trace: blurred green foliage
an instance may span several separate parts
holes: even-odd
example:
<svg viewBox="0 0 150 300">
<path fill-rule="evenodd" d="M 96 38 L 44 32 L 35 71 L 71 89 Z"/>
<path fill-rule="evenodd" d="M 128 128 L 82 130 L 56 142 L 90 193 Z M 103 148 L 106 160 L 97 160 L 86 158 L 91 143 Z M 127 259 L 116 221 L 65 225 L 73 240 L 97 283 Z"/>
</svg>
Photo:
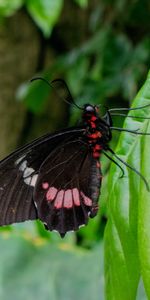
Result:
<svg viewBox="0 0 150 300">
<path fill-rule="evenodd" d="M 11 0 L 13 1 L 7 0 L 1 0 L 0 5 L 0 17 L 3 18 L 1 17 L 6 17 L 10 16 L 23 5 L 24 1 L 25 0 Z"/>
<path fill-rule="evenodd" d="M 63 3 L 63 0 L 54 0 L 56 1 L 51 0 L 47 1 L 48 0 L 27 0 L 26 3 L 27 9 L 29 13 L 32 17 L 33 19 L 46 36 L 49 36 L 53 28 L 53 27 L 57 21 L 61 11 Z"/>
<path fill-rule="evenodd" d="M 1 0 L 0 5 L 0 14 L 1 18 L 3 17 L 10 16 L 17 10 L 22 6 L 24 5 L 35 22 L 39 27 L 42 31 L 46 38 L 47 37 L 48 37 L 57 21 L 61 11 L 63 3 L 63 0 L 54 0 L 56 1 L 50 0 L 10 0 Z"/>
<path fill-rule="evenodd" d="M 1 249 L 2 275 L 4 286 L 1 299 L 10 299 L 11 292 L 15 299 L 35 298 L 52 299 L 91 299 L 95 300 L 104 298 L 102 242 L 107 217 L 109 216 L 105 237 L 105 259 L 106 299 L 111 300 L 135 300 L 142 300 L 147 299 L 140 276 L 142 277 L 148 297 L 150 297 L 149 286 L 149 240 L 149 195 L 140 181 L 139 177 L 130 170 L 126 170 L 126 177 L 119 180 L 120 170 L 114 165 L 109 169 L 110 163 L 106 158 L 102 157 L 102 167 L 104 176 L 100 200 L 100 210 L 98 216 L 89 222 L 88 226 L 80 230 L 77 235 L 69 234 L 62 242 L 58 234 L 46 232 L 41 223 L 36 222 L 34 226 L 31 222 L 1 230 L 2 234 L 0 243 Z M 52 63 L 40 70 L 39 74 L 49 80 L 60 77 L 66 80 L 73 95 L 79 105 L 89 102 L 95 104 L 101 104 L 101 111 L 105 112 L 105 107 L 119 107 L 130 106 L 137 92 L 145 80 L 148 71 L 150 60 L 150 22 L 149 1 L 106 0 L 94 2 L 85 0 L 72 0 L 73 5 L 86 13 L 86 9 L 90 11 L 87 23 L 88 37 L 81 42 L 77 41 L 76 46 L 62 49 L 56 56 Z M 0 4 L 0 16 L 3 20 L 17 11 L 20 7 L 24 7 L 40 30 L 43 40 L 52 48 L 53 42 L 65 4 L 64 0 L 14 0 L 8 1 L 2 0 Z M 116 151 L 120 155 L 149 179 L 149 137 L 138 137 L 123 133 L 120 138 Z M 17 92 L 17 98 L 24 103 L 32 115 L 42 114 L 49 100 L 50 88 L 41 81 L 30 83 L 22 83 Z M 134 101 L 134 106 L 144 105 L 150 98 L 150 86 L 148 78 L 143 89 Z M 147 121 L 132 119 L 128 118 L 124 126 L 131 129 L 141 128 L 141 130 L 150 132 Z M 80 117 L 80 111 L 73 107 L 70 111 L 68 122 L 71 125 L 76 123 Z M 114 125 L 121 127 L 123 122 L 123 117 L 114 117 Z M 119 135 L 114 132 L 111 148 L 115 149 Z M 135 112 L 134 114 L 148 116 L 149 109 Z M 80 23 L 76 22 L 76 31 L 80 34 Z M 18 279 L 21 290 L 17 291 Z M 16 269 L 16 276 L 11 276 Z M 64 272 L 66 277 L 64 281 Z"/>
<path fill-rule="evenodd" d="M 1 274 L 3 278 L 3 283 L 0 295 L 2 300 L 16 299 L 20 299 L 24 300 L 28 299 L 61 300 L 69 300 L 84 299 L 82 300 L 99 299 L 100 293 L 102 300 L 104 299 L 102 292 L 104 288 L 103 267 L 103 263 L 102 244 L 92 252 L 71 246 L 64 243 L 51 244 L 38 238 L 32 238 L 29 236 L 24 237 L 21 235 L 12 234 L 10 235 L 5 233 L 0 238 L 1 252 L 2 254 L 0 260 L 1 270 Z M 97 260 L 101 262 L 101 267 L 97 264 Z"/>
<path fill-rule="evenodd" d="M 77 4 L 78 4 L 82 7 L 86 7 L 88 4 L 88 0 L 75 0 Z"/>
</svg>

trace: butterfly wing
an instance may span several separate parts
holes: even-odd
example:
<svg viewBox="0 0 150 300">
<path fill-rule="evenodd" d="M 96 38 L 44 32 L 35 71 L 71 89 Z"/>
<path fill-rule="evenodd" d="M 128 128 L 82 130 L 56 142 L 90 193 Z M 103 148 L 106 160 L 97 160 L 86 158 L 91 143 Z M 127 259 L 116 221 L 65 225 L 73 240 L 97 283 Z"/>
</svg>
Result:
<svg viewBox="0 0 150 300">
<path fill-rule="evenodd" d="M 101 179 L 100 166 L 98 161 L 93 158 L 85 141 L 83 141 L 83 137 L 80 137 L 75 140 L 62 144 L 61 148 L 53 150 L 40 168 L 37 182 L 34 193 L 34 198 L 35 206 L 37 207 L 38 217 L 45 225 L 48 230 L 55 230 L 59 232 L 61 236 L 64 236 L 67 231 L 77 230 L 81 225 L 87 224 L 89 217 L 93 217 L 96 215 L 98 208 L 97 201 L 98 201 Z"/>
<path fill-rule="evenodd" d="M 34 204 L 33 197 L 33 193 L 36 183 L 38 177 L 39 169 L 43 162 L 51 152 L 55 149 L 59 149 L 62 142 L 64 143 L 71 138 L 75 139 L 80 133 L 81 129 L 75 128 L 71 128 L 58 132 L 53 135 L 48 134 L 23 147 L 16 151 L 0 162 L 0 226 L 22 221 L 29 220 L 37 219 L 37 210 Z"/>
</svg>

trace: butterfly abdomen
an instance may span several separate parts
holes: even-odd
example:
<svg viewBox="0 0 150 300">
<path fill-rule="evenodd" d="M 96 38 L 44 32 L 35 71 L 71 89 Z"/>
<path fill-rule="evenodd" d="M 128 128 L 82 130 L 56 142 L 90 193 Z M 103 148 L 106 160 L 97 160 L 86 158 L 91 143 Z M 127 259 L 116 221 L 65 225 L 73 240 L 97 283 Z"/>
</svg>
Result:
<svg viewBox="0 0 150 300">
<path fill-rule="evenodd" d="M 99 128 L 98 125 L 99 121 L 99 117 L 97 113 L 98 108 L 93 110 L 93 106 L 89 105 L 88 105 L 86 106 L 85 107 L 85 112 L 83 115 L 84 124 L 86 125 L 86 133 L 87 141 L 90 147 L 92 154 L 93 158 L 98 159 L 99 159 L 101 152 L 102 148 L 103 150 L 102 143 L 102 133 Z"/>
</svg>

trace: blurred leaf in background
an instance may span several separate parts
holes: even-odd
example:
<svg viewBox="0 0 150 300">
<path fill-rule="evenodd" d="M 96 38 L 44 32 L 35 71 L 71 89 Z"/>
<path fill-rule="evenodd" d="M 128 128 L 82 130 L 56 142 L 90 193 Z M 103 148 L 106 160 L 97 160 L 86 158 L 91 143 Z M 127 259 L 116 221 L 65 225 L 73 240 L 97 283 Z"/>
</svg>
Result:
<svg viewBox="0 0 150 300">
<path fill-rule="evenodd" d="M 1 299 L 5 300 L 14 299 L 45 299 L 43 300 L 54 299 L 64 300 L 77 299 L 99 299 L 103 300 L 104 290 L 103 265 L 103 258 L 102 245 L 99 245 L 95 250 L 91 251 L 81 249 L 74 246 L 68 245 L 64 242 L 54 245 L 39 239 L 32 240 L 14 235 L 5 233 L 0 237 L 1 253 L 1 257 L 0 259 L 2 284 L 1 289 Z"/>
<path fill-rule="evenodd" d="M 76 0 L 74 1 L 82 7 L 87 7 L 88 3 L 88 0 Z"/>
<path fill-rule="evenodd" d="M 1 0 L 0 3 L 0 16 L 2 17 L 6 16 L 4 17 L 7 17 L 11 15 L 23 5 L 24 1 L 25 0 L 11 0 L 13 1 L 7 0 Z"/>
<path fill-rule="evenodd" d="M 52 31 L 53 28 L 57 21 L 61 11 L 63 4 L 63 0 L 54 0 L 56 1 L 50 0 L 27 0 L 26 3 L 26 4 L 28 11 L 36 23 L 41 29 L 46 37 L 48 37 Z"/>
</svg>

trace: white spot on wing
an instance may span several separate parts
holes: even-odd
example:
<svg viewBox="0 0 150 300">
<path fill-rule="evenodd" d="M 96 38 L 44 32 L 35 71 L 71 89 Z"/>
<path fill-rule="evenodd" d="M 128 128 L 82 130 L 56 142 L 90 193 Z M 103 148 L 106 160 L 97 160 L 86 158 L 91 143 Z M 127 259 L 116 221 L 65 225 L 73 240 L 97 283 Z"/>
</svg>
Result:
<svg viewBox="0 0 150 300">
<path fill-rule="evenodd" d="M 59 231 L 55 229 L 54 229 L 51 231 L 58 233 L 59 233 Z"/>
<path fill-rule="evenodd" d="M 26 155 L 21 156 L 18 160 L 16 160 L 15 164 L 17 165 L 24 159 Z"/>
<path fill-rule="evenodd" d="M 37 204 L 34 200 L 34 204 L 36 208 L 37 209 L 38 209 Z M 45 224 L 47 225 L 46 222 Z"/>
<path fill-rule="evenodd" d="M 32 176 L 34 177 L 29 176 L 29 177 L 24 178 L 24 182 L 29 185 L 34 187 L 36 183 L 38 176 L 36 173 L 35 175 Z"/>
<path fill-rule="evenodd" d="M 31 177 L 27 177 L 29 178 L 25 178 L 24 181 L 27 185 L 31 185 Z"/>
<path fill-rule="evenodd" d="M 34 169 L 33 168 L 29 168 L 27 167 L 24 171 L 23 176 L 24 178 L 30 176 L 34 171 Z"/>
<path fill-rule="evenodd" d="M 36 184 L 38 176 L 38 174 L 34 174 L 36 175 L 33 175 L 30 185 L 34 187 Z"/>
<path fill-rule="evenodd" d="M 18 159 L 15 163 L 16 165 L 20 164 L 19 166 L 19 170 L 24 173 L 23 174 L 24 183 L 26 184 L 34 187 L 36 183 L 38 175 L 36 174 L 35 173 L 32 177 L 31 175 L 36 171 L 33 168 L 27 167 L 27 162 L 28 164 L 27 160 L 22 160 L 24 159 L 26 155 L 24 155 Z"/>
<path fill-rule="evenodd" d="M 23 161 L 19 167 L 19 169 L 20 171 L 24 172 L 24 171 L 27 167 L 27 161 L 25 161 L 27 160 Z"/>
</svg>

